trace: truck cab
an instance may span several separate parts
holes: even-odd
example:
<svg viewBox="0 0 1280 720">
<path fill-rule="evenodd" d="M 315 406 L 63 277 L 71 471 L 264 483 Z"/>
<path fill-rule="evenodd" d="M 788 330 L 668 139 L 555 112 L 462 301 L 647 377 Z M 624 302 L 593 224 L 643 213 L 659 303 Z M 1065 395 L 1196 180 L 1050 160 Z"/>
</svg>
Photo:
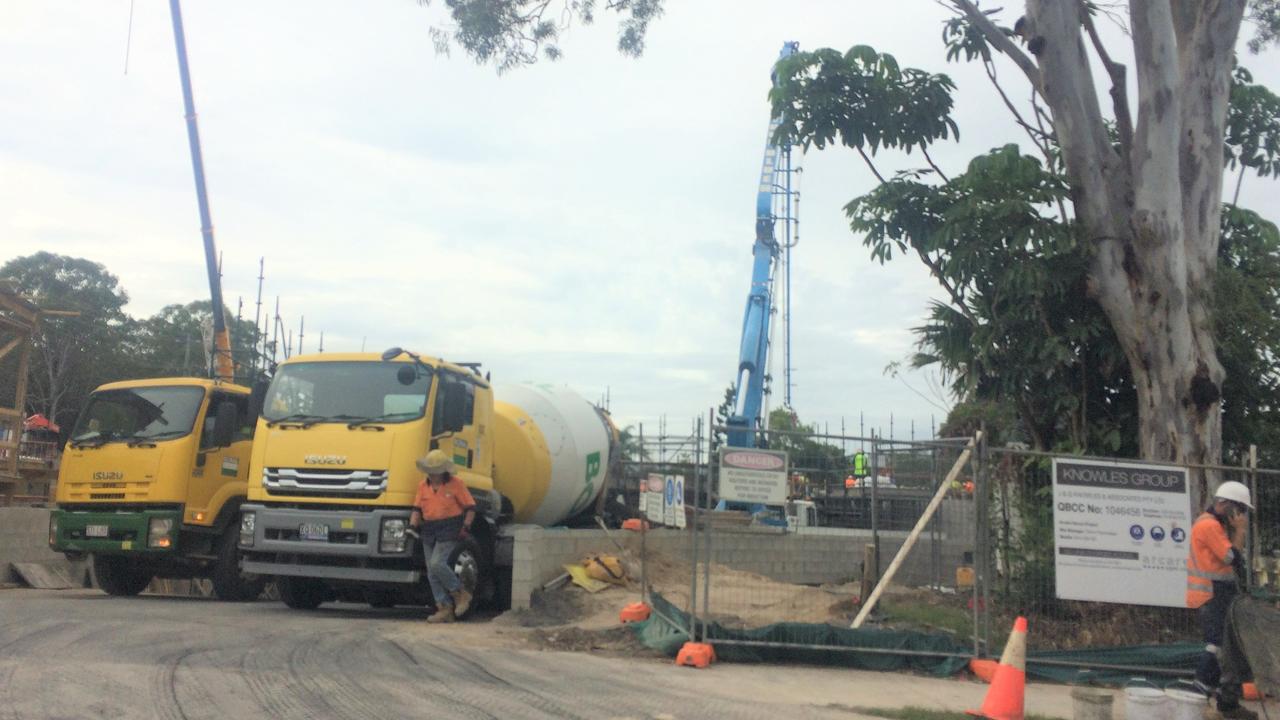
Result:
<svg viewBox="0 0 1280 720">
<path fill-rule="evenodd" d="M 63 454 L 49 534 L 50 547 L 71 557 L 89 556 L 98 585 L 111 595 L 136 595 L 154 578 L 211 578 L 218 598 L 244 601 L 259 596 L 266 579 L 241 573 L 238 547 L 239 509 L 246 497 L 253 427 L 250 411 L 250 392 L 246 387 L 202 378 L 164 378 L 118 382 L 101 386 L 91 394 L 71 434 Z"/>
<path fill-rule="evenodd" d="M 494 591 L 489 581 L 494 527 L 503 506 L 493 489 L 492 466 L 494 454 L 493 401 L 491 385 L 471 368 L 403 353 L 384 361 L 377 355 L 328 353 L 294 358 L 280 365 L 264 398 L 251 467 L 252 481 L 239 530 L 246 570 L 275 576 L 282 598 L 291 608 L 310 609 L 332 599 L 363 601 L 377 607 L 401 603 L 426 604 L 429 596 L 420 548 L 405 531 L 421 475 L 414 462 L 435 447 L 445 450 L 455 463 L 455 474 L 468 486 L 478 505 L 472 541 L 460 544 L 453 562 L 467 588 L 482 599 Z"/>
<path fill-rule="evenodd" d="M 295 356 L 279 366 L 263 399 L 250 470 L 251 482 L 241 518 L 240 541 L 246 571 L 275 577 L 282 600 L 293 609 L 313 609 L 330 600 L 362 601 L 376 607 L 432 604 L 421 545 L 405 532 L 418 486 L 424 479 L 415 462 L 432 449 L 442 449 L 453 459 L 456 474 L 468 487 L 477 505 L 470 539 L 458 544 L 450 561 L 466 589 L 481 603 L 494 599 L 500 582 L 497 567 L 510 567 L 510 558 L 498 551 L 500 525 L 507 521 L 553 526 L 594 512 L 606 481 L 618 434 L 607 415 L 567 389 L 538 385 L 492 387 L 476 366 L 452 363 L 393 348 L 382 354 L 357 353 Z"/>
</svg>

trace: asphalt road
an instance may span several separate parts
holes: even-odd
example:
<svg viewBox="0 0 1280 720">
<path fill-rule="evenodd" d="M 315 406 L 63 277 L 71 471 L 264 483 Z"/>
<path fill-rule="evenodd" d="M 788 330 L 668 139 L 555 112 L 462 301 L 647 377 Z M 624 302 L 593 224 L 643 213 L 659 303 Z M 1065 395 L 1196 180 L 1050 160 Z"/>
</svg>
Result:
<svg viewBox="0 0 1280 720">
<path fill-rule="evenodd" d="M 94 591 L 0 590 L 0 720 L 71 718 L 361 718 L 641 718 L 667 720 L 730 718 L 776 720 L 780 716 L 849 720 L 857 715 L 786 692 L 771 693 L 757 675 L 735 681 L 729 665 L 703 670 L 676 667 L 666 661 L 535 650 L 497 636 L 497 623 L 474 622 L 442 628 L 421 622 L 422 610 L 373 610 L 359 605 L 308 612 L 291 611 L 278 603 L 231 604 L 199 599 L 150 597 L 113 598 Z"/>
</svg>

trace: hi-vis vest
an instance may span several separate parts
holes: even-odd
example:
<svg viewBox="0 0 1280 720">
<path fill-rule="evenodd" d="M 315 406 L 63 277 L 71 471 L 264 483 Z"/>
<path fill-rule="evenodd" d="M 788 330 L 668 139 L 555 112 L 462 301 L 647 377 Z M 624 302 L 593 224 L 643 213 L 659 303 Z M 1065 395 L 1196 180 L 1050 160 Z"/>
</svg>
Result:
<svg viewBox="0 0 1280 720">
<path fill-rule="evenodd" d="M 1197 519 L 1191 530 L 1190 549 L 1187 561 L 1187 580 L 1186 603 L 1189 608 L 1198 608 L 1207 603 L 1213 596 L 1213 582 L 1234 582 L 1236 577 L 1231 565 L 1225 558 L 1232 549 L 1231 543 L 1221 523 L 1212 514 L 1205 512 Z"/>
<path fill-rule="evenodd" d="M 861 452 L 854 455 L 854 475 L 860 478 L 867 475 L 867 468 L 866 455 Z"/>
</svg>

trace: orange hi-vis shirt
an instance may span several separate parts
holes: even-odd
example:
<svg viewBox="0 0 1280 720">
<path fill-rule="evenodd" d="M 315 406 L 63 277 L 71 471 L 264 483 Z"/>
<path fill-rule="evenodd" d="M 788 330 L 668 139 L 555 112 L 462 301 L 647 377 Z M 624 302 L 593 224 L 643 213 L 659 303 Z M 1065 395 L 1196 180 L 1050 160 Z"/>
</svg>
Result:
<svg viewBox="0 0 1280 720">
<path fill-rule="evenodd" d="M 425 522 L 444 520 L 456 517 L 475 507 L 475 502 L 469 491 L 458 477 L 451 475 L 449 480 L 438 488 L 433 488 L 425 478 L 420 484 L 413 503 L 420 511 Z"/>
<path fill-rule="evenodd" d="M 1233 582 L 1237 579 L 1229 559 L 1234 549 L 1223 526 L 1213 514 L 1206 512 L 1199 516 L 1193 526 L 1190 539 L 1190 547 L 1187 563 L 1187 578 L 1186 603 L 1189 608 L 1199 608 L 1211 600 L 1213 596 L 1213 582 Z"/>
</svg>

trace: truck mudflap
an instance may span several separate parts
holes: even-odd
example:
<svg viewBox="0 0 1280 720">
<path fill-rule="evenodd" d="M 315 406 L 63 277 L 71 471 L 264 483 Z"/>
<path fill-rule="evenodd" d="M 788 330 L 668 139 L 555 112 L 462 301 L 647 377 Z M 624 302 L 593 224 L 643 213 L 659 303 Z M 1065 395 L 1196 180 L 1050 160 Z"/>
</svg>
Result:
<svg viewBox="0 0 1280 720">
<path fill-rule="evenodd" d="M 384 525 L 387 521 L 408 521 L 410 513 L 405 509 L 384 509 L 351 511 L 280 508 L 246 503 L 241 508 L 242 515 L 240 549 L 244 554 L 243 571 L 265 575 L 318 578 L 355 582 L 418 583 L 422 576 L 415 559 L 415 542 L 407 536 L 401 546 L 393 542 L 391 551 L 384 552 L 381 541 Z"/>
<path fill-rule="evenodd" d="M 121 512 L 99 511 L 75 511 L 59 509 L 52 511 L 50 521 L 50 540 L 52 549 L 59 552 L 107 554 L 132 554 L 136 553 L 169 554 L 177 551 L 182 514 L 180 509 L 162 509 Z M 148 534 L 154 520 L 168 520 L 167 546 L 150 546 Z"/>
</svg>

